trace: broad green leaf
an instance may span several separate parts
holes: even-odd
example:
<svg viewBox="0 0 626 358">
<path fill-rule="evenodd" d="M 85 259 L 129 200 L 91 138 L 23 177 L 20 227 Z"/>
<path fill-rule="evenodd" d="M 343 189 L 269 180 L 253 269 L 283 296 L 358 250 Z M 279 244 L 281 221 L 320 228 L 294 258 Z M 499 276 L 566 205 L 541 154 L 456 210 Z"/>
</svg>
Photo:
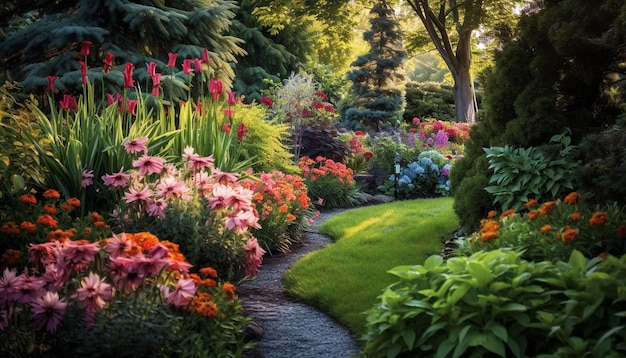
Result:
<svg viewBox="0 0 626 358">
<path fill-rule="evenodd" d="M 411 329 L 406 329 L 403 335 L 403 339 L 405 343 L 409 350 L 413 350 L 414 346 L 416 335 L 415 331 Z"/>
<path fill-rule="evenodd" d="M 573 250 L 568 261 L 568 263 L 571 267 L 574 270 L 578 272 L 584 272 L 585 269 L 586 271 L 586 263 L 587 263 L 586 259 L 582 253 L 577 250 Z"/>
<path fill-rule="evenodd" d="M 477 288 L 482 289 L 487 285 L 493 280 L 494 276 L 485 265 L 484 263 L 480 262 L 473 261 L 469 261 L 467 267 L 468 272 L 477 279 Z"/>
</svg>

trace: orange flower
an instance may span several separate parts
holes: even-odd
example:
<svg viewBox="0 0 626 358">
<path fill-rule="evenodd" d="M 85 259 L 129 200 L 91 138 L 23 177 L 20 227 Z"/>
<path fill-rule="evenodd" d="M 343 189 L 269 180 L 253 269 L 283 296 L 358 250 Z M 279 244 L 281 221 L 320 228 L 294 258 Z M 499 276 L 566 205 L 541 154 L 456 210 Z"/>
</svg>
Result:
<svg viewBox="0 0 626 358">
<path fill-rule="evenodd" d="M 7 235 L 19 235 L 20 231 L 16 223 L 12 222 L 6 222 L 0 229 L 0 233 Z"/>
<path fill-rule="evenodd" d="M 623 239 L 625 239 L 626 237 L 626 224 L 621 224 L 618 228 L 618 238 Z"/>
<path fill-rule="evenodd" d="M 37 229 L 36 225 L 29 221 L 25 221 L 20 224 L 20 229 L 21 229 L 30 233 L 35 233 Z"/>
<path fill-rule="evenodd" d="M 296 220 L 296 216 L 290 213 L 290 214 L 287 215 L 287 219 L 291 221 L 295 221 Z"/>
<path fill-rule="evenodd" d="M 598 258 L 605 259 L 608 257 L 608 254 L 605 252 L 601 253 L 598 256 Z"/>
<path fill-rule="evenodd" d="M 483 234 L 482 232 L 480 239 L 482 242 L 486 242 L 496 238 L 498 237 L 498 234 L 495 232 L 484 232 Z"/>
<path fill-rule="evenodd" d="M 490 219 L 493 218 L 497 216 L 497 212 L 494 210 L 492 210 L 488 212 L 488 216 L 486 216 Z"/>
<path fill-rule="evenodd" d="M 576 192 L 571 192 L 564 198 L 563 202 L 567 204 L 574 204 L 581 201 L 582 199 L 582 195 Z"/>
<path fill-rule="evenodd" d="M 34 205 L 37 204 L 37 200 L 35 196 L 32 194 L 22 194 L 24 195 L 20 196 L 20 201 L 26 204 L 30 204 Z"/>
<path fill-rule="evenodd" d="M 537 206 L 538 204 L 537 200 L 533 199 L 530 200 L 523 205 L 528 209 L 532 208 Z"/>
<path fill-rule="evenodd" d="M 500 226 L 497 221 L 493 220 L 488 220 L 483 226 L 481 230 L 483 231 L 481 232 L 495 232 L 499 230 L 500 228 Z"/>
<path fill-rule="evenodd" d="M 531 221 L 536 219 L 538 215 L 538 211 L 530 211 L 528 215 L 529 220 L 531 220 Z"/>
<path fill-rule="evenodd" d="M 75 198 L 71 198 L 66 201 L 73 207 L 76 208 L 80 207 L 81 203 L 79 199 Z"/>
<path fill-rule="evenodd" d="M 214 268 L 210 267 L 204 267 L 199 270 L 200 274 L 202 274 L 202 275 L 214 278 L 217 278 L 218 276 L 217 272 Z"/>
<path fill-rule="evenodd" d="M 49 241 L 60 241 L 62 242 L 66 240 L 66 239 L 70 239 L 73 235 L 74 234 L 70 231 L 64 231 L 60 229 L 55 230 L 48 233 L 47 237 Z"/>
<path fill-rule="evenodd" d="M 45 204 L 43 207 L 43 211 L 47 214 L 53 215 L 56 214 L 56 206 L 52 204 Z"/>
<path fill-rule="evenodd" d="M 60 197 L 60 193 L 57 191 L 53 189 L 48 189 L 43 193 L 43 197 L 46 199 L 59 199 Z"/>
<path fill-rule="evenodd" d="M 92 222 L 104 221 L 104 217 L 97 212 L 92 212 L 90 220 Z"/>
<path fill-rule="evenodd" d="M 158 238 L 154 235 L 148 232 L 141 232 L 133 235 L 132 239 L 143 251 L 147 251 L 151 250 L 154 246 L 158 244 L 159 242 Z"/>
<path fill-rule="evenodd" d="M 233 284 L 226 282 L 228 283 L 224 283 L 224 284 L 222 287 L 223 292 L 225 293 L 227 298 L 230 299 L 234 298 L 236 290 L 235 284 L 234 286 Z"/>
<path fill-rule="evenodd" d="M 580 220 L 581 218 L 581 214 L 578 212 L 574 212 L 570 215 L 570 219 L 573 221 L 577 221 L 576 222 Z"/>
<path fill-rule="evenodd" d="M 552 227 L 550 225 L 546 224 L 547 225 L 542 226 L 540 230 L 541 232 L 545 234 L 551 231 Z"/>
<path fill-rule="evenodd" d="M 284 204 L 280 206 L 280 211 L 283 213 L 287 213 L 288 211 L 288 206 L 285 204 Z"/>
<path fill-rule="evenodd" d="M 37 223 L 44 226 L 48 226 L 52 228 L 56 228 L 57 226 L 57 221 L 51 216 L 47 214 L 43 214 L 37 218 Z"/>
<path fill-rule="evenodd" d="M 61 204 L 61 209 L 66 212 L 69 212 L 73 210 L 74 209 L 73 206 L 68 202 L 66 201 Z"/>
<path fill-rule="evenodd" d="M 214 280 L 210 278 L 206 278 L 197 282 L 197 286 L 212 287 L 217 287 L 217 282 Z"/>
<path fill-rule="evenodd" d="M 514 215 L 515 214 L 515 210 L 511 209 L 509 209 L 505 211 L 500 215 L 499 219 L 502 220 L 507 217 L 510 217 Z"/>
<path fill-rule="evenodd" d="M 2 258 L 2 262 L 3 262 L 7 265 L 14 265 L 19 263 L 20 261 L 21 251 L 12 249 L 8 249 L 3 253 Z"/>
<path fill-rule="evenodd" d="M 550 214 L 553 210 L 557 203 L 556 201 L 550 201 L 542 204 L 541 208 L 539 210 L 539 215 L 541 216 L 545 216 Z"/>
<path fill-rule="evenodd" d="M 566 226 L 564 230 L 556 235 L 558 239 L 560 233 L 561 235 L 560 239 L 565 243 L 570 243 L 574 241 L 578 236 L 578 231 L 575 229 L 568 226 Z"/>
<path fill-rule="evenodd" d="M 589 219 L 589 225 L 592 226 L 601 226 L 608 222 L 609 218 L 607 214 L 603 212 L 595 212 L 592 217 L 592 218 Z"/>
</svg>

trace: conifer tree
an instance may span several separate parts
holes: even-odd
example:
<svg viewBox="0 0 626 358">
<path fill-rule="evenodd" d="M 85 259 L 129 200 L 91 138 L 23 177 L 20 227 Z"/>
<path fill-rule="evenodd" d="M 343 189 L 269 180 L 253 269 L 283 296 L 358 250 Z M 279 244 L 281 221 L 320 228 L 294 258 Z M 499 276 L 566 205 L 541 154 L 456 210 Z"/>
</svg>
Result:
<svg viewBox="0 0 626 358">
<path fill-rule="evenodd" d="M 347 109 L 344 115 L 343 123 L 346 127 L 355 129 L 368 128 L 380 130 L 385 127 L 397 127 L 401 122 L 404 103 L 403 86 L 405 81 L 404 62 L 407 56 L 402 44 L 402 35 L 397 22 L 394 18 L 394 10 L 384 1 L 378 1 L 371 10 L 370 30 L 364 33 L 364 38 L 370 45 L 370 50 L 367 54 L 360 56 L 351 65 L 356 68 L 348 72 L 347 77 L 352 83 L 351 94 L 354 98 L 351 108 Z"/>
<path fill-rule="evenodd" d="M 0 44 L 0 66 L 11 79 L 19 81 L 29 91 L 44 89 L 48 84 L 47 76 L 58 76 L 54 86 L 63 92 L 79 89 L 83 78 L 79 61 L 84 61 L 89 68 L 87 74 L 90 81 L 102 79 L 103 85 L 94 88 L 104 88 L 105 92 L 115 92 L 125 84 L 122 72 L 126 63 L 132 63 L 135 67 L 133 74 L 135 81 L 145 92 L 152 85 L 147 66 L 151 62 L 156 63 L 156 71 L 163 74 L 162 82 L 171 81 L 171 85 L 163 83 L 163 90 L 173 89 L 173 97 L 184 97 L 189 90 L 185 88 L 189 77 L 182 69 L 183 59 L 200 59 L 209 57 L 209 62 L 202 61 L 201 71 L 192 66 L 196 80 L 211 78 L 221 79 L 228 88 L 234 77 L 233 63 L 238 55 L 243 55 L 244 51 L 239 47 L 242 41 L 227 34 L 237 7 L 236 2 L 221 0 L 186 0 L 174 2 L 165 2 L 158 0 L 113 0 L 41 1 L 16 3 L 10 8 L 14 15 L 37 12 L 39 16 L 33 23 L 21 30 L 8 35 Z M 112 70 L 108 73 L 103 73 L 103 59 L 113 55 Z M 81 52 L 81 45 L 87 41 L 92 43 L 88 56 Z M 167 66 L 170 53 L 177 54 L 176 67 Z M 197 93 L 202 88 L 192 88 Z"/>
</svg>

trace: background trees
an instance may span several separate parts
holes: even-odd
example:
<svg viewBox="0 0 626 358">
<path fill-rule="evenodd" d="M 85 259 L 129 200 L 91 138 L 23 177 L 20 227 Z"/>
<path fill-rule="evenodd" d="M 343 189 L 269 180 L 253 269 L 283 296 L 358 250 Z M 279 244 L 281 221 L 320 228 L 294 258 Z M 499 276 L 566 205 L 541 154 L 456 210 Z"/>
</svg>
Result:
<svg viewBox="0 0 626 358">
<path fill-rule="evenodd" d="M 404 100 L 403 88 L 405 80 L 404 64 L 407 55 L 402 45 L 402 36 L 397 22 L 394 18 L 394 10 L 383 0 L 374 5 L 371 11 L 371 29 L 364 33 L 364 39 L 371 45 L 368 53 L 359 57 L 351 65 L 356 68 L 347 73 L 347 78 L 352 81 L 352 107 L 346 110 L 344 117 L 344 123 L 347 127 L 356 128 L 372 128 L 378 130 L 387 126 L 396 127 L 401 123 Z"/>
</svg>

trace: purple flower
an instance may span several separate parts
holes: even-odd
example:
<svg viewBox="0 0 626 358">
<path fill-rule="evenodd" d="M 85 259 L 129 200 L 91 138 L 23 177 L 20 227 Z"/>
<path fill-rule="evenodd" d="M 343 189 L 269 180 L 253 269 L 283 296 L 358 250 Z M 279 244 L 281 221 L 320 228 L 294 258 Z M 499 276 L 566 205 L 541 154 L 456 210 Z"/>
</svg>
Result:
<svg viewBox="0 0 626 358">
<path fill-rule="evenodd" d="M 434 142 L 435 146 L 439 148 L 444 147 L 449 145 L 449 138 L 447 133 L 443 130 L 438 130 L 438 131 L 435 136 Z"/>
</svg>

